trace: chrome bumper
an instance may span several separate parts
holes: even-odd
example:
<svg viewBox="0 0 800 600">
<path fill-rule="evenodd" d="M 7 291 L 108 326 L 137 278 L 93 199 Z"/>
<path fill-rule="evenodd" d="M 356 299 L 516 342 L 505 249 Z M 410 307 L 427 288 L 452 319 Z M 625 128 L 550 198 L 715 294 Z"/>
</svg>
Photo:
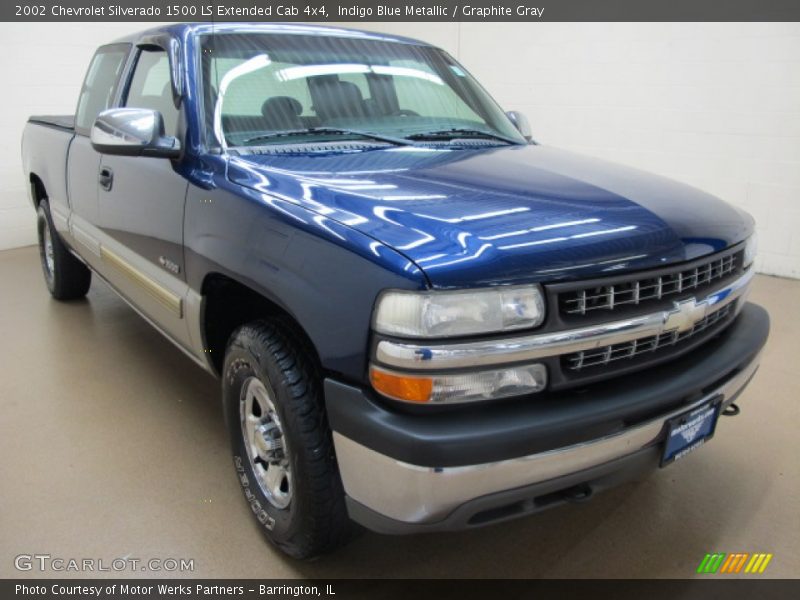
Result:
<svg viewBox="0 0 800 600">
<path fill-rule="evenodd" d="M 485 366 L 528 361 L 628 342 L 672 331 L 683 332 L 705 317 L 746 295 L 755 270 L 749 268 L 739 278 L 699 300 L 690 299 L 674 303 L 673 309 L 593 326 L 542 334 L 537 334 L 501 339 L 459 343 L 427 344 L 381 340 L 377 345 L 375 357 L 378 362 L 386 366 L 410 370 L 439 370 Z"/>
<path fill-rule="evenodd" d="M 638 452 L 660 442 L 666 420 L 685 412 L 719 395 L 723 396 L 723 406 L 730 404 L 758 369 L 759 355 L 723 384 L 695 402 L 619 433 L 587 442 L 532 455 L 497 462 L 457 467 L 423 467 L 396 460 L 364 446 L 335 431 L 333 435 L 337 457 L 346 494 L 354 501 L 382 516 L 406 525 L 431 524 L 444 519 L 459 506 L 486 495 L 543 482 L 583 471 Z"/>
</svg>

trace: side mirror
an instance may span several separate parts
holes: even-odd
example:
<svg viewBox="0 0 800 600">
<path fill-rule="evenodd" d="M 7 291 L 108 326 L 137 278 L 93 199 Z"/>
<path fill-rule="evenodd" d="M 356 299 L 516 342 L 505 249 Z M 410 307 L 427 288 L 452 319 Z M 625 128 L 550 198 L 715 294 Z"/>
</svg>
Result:
<svg viewBox="0 0 800 600">
<path fill-rule="evenodd" d="M 530 124 L 526 116 L 522 113 L 518 111 L 508 111 L 506 114 L 509 119 L 521 134 L 529 143 L 532 142 L 532 132 Z"/>
<path fill-rule="evenodd" d="M 91 130 L 90 139 L 93 148 L 98 152 L 110 155 L 164 157 L 162 158 L 177 158 L 180 154 L 180 142 L 174 137 L 164 135 L 164 124 L 162 115 L 157 111 L 148 109 L 128 108 L 116 108 L 104 111 L 98 115 Z"/>
</svg>

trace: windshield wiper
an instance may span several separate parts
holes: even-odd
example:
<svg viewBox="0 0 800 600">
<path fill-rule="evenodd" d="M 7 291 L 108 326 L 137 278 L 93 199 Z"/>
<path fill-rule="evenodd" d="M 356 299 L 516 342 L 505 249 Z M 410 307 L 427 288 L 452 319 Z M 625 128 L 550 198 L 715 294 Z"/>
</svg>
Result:
<svg viewBox="0 0 800 600">
<path fill-rule="evenodd" d="M 388 136 L 370 132 L 352 129 L 328 127 L 312 127 L 312 128 L 289 130 L 277 131 L 259 135 L 244 140 L 244 144 L 284 137 L 289 137 L 318 134 L 353 135 L 361 137 L 385 142 L 396 145 L 410 145 L 413 143 L 407 139 Z"/>
<path fill-rule="evenodd" d="M 481 130 L 465 128 L 453 128 L 449 129 L 438 130 L 413 134 L 406 137 L 407 140 L 440 140 L 464 138 L 472 138 L 493 139 L 505 142 L 511 144 L 520 144 L 521 142 L 497 133 Z"/>
</svg>

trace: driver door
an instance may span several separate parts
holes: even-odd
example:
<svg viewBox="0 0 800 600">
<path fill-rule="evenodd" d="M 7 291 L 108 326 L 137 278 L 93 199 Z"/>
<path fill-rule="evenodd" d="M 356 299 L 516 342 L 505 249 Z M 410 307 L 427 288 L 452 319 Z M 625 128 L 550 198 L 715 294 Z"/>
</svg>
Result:
<svg viewBox="0 0 800 600">
<path fill-rule="evenodd" d="M 142 313 L 182 347 L 189 349 L 190 345 L 184 312 L 188 287 L 185 281 L 183 243 L 183 216 L 188 182 L 178 171 L 180 164 L 177 160 L 139 156 L 114 156 L 103 154 L 100 161 L 97 223 L 101 231 L 102 256 L 108 281 Z M 174 104 L 171 91 L 169 59 L 163 50 L 138 49 L 134 67 L 121 106 L 158 110 L 163 115 L 166 135 L 176 135 L 179 111 Z"/>
</svg>

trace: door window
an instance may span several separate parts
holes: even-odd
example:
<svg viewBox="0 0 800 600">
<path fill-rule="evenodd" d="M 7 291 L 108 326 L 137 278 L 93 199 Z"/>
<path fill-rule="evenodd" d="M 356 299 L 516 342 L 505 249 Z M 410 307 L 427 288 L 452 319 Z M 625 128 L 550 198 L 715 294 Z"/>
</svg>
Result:
<svg viewBox="0 0 800 600">
<path fill-rule="evenodd" d="M 97 51 L 90 64 L 80 95 L 76 112 L 75 127 L 78 132 L 87 135 L 98 114 L 108 108 L 113 100 L 121 70 L 130 47 L 128 44 L 116 44 L 102 47 Z"/>
<path fill-rule="evenodd" d="M 145 108 L 159 111 L 164 119 L 165 131 L 166 135 L 175 135 L 177 130 L 178 111 L 173 102 L 169 61 L 166 53 L 162 50 L 154 51 L 142 50 L 137 61 L 126 99 L 125 106 L 133 108 Z"/>
</svg>

